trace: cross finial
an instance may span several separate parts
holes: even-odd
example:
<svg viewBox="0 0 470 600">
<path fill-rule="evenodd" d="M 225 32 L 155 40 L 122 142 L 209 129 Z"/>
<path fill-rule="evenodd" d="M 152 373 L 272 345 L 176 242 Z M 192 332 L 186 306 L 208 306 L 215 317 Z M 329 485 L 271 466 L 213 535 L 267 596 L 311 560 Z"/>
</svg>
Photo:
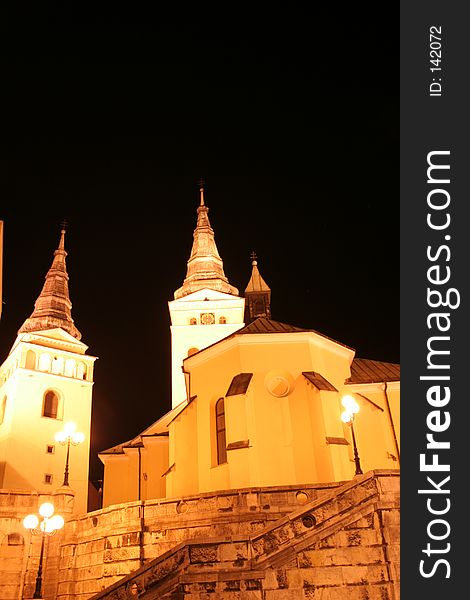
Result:
<svg viewBox="0 0 470 600">
<path fill-rule="evenodd" d="M 64 218 L 61 223 L 61 234 L 60 238 L 59 245 L 57 252 L 65 250 L 64 249 L 64 239 L 66 231 L 68 224 L 67 220 Z"/>
<path fill-rule="evenodd" d="M 204 206 L 204 179 L 201 177 L 200 176 L 199 182 L 200 200 L 200 205 L 203 206 Z"/>
<path fill-rule="evenodd" d="M 255 252 L 253 251 L 252 250 L 250 257 L 252 260 L 252 265 L 256 265 L 257 263 L 257 256 Z"/>
</svg>

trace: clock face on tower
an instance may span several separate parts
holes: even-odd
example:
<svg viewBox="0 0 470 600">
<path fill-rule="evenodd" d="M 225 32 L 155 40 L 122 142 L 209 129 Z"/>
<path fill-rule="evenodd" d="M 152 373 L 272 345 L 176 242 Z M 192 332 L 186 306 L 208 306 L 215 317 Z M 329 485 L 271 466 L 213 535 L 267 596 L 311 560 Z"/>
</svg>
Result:
<svg viewBox="0 0 470 600">
<path fill-rule="evenodd" d="M 213 313 L 202 313 L 201 316 L 201 323 L 205 325 L 210 324 L 214 324 L 215 322 L 215 317 Z"/>
</svg>

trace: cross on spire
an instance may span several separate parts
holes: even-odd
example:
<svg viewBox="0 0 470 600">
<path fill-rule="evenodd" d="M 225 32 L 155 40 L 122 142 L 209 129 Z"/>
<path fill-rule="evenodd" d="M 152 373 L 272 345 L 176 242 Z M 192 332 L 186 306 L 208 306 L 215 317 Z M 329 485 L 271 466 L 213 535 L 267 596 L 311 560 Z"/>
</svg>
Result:
<svg viewBox="0 0 470 600">
<path fill-rule="evenodd" d="M 203 206 L 204 206 L 204 179 L 201 177 L 200 176 L 199 182 L 200 200 L 200 205 Z"/>
<path fill-rule="evenodd" d="M 255 252 L 253 250 L 250 255 L 250 257 L 252 260 L 252 264 L 255 264 L 257 260 L 257 256 Z"/>
</svg>

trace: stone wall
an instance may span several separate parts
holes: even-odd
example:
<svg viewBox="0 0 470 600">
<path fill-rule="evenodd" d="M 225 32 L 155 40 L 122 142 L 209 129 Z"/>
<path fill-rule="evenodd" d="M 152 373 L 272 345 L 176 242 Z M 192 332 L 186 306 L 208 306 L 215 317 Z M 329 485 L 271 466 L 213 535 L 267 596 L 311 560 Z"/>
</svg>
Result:
<svg viewBox="0 0 470 600">
<path fill-rule="evenodd" d="M 94 596 L 90 600 L 120 600 L 138 597 L 144 600 L 220 600 L 399 600 L 399 480 L 397 472 L 371 472 L 325 494 L 269 524 L 257 533 L 192 539 L 178 545 L 160 557 L 146 564 L 134 573 Z"/>
<path fill-rule="evenodd" d="M 58 600 L 83 600 L 103 589 L 184 541 L 197 538 L 207 538 L 223 536 L 252 535 L 307 502 L 317 498 L 341 485 L 334 483 L 323 485 L 290 486 L 266 488 L 251 488 L 209 493 L 184 498 L 134 502 L 112 506 L 71 520 L 67 524 L 67 535 L 61 549 L 60 570 L 58 576 Z"/>
</svg>

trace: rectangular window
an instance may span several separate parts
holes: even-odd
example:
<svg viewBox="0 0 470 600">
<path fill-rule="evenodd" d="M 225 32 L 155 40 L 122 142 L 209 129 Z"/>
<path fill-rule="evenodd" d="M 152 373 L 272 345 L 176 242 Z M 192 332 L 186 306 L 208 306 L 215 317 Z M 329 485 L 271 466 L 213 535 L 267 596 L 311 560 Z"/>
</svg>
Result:
<svg viewBox="0 0 470 600">
<path fill-rule="evenodd" d="M 55 452 L 55 446 L 53 445 L 47 445 L 46 450 L 47 453 L 54 454 Z"/>
<path fill-rule="evenodd" d="M 53 480 L 53 475 L 51 474 L 47 474 L 47 472 L 44 476 L 44 483 L 47 484 L 52 484 Z"/>
</svg>

